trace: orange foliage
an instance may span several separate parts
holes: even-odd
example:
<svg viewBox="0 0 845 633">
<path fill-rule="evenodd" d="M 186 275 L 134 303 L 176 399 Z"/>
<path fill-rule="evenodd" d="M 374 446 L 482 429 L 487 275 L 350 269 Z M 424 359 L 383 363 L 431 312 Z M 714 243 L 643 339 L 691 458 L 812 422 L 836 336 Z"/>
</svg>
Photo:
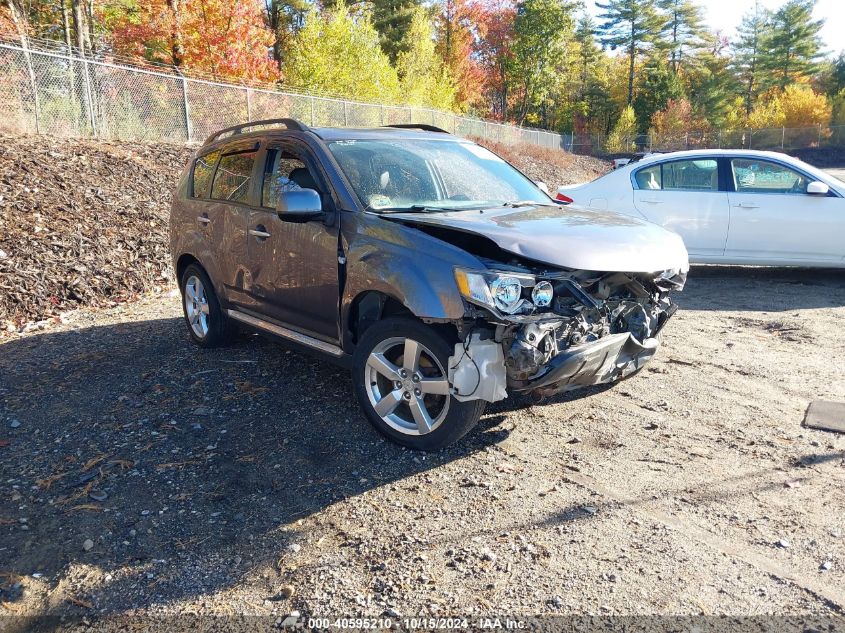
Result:
<svg viewBox="0 0 845 633">
<path fill-rule="evenodd" d="M 273 42 L 273 35 L 264 25 L 261 5 L 255 0 L 154 0 L 141 3 L 121 14 L 103 16 L 110 24 L 114 49 L 121 54 L 144 57 L 152 61 L 167 63 L 178 63 L 188 69 L 209 73 L 216 77 L 249 80 L 273 81 L 279 78 L 278 68 L 269 55 L 269 48 Z"/>
</svg>

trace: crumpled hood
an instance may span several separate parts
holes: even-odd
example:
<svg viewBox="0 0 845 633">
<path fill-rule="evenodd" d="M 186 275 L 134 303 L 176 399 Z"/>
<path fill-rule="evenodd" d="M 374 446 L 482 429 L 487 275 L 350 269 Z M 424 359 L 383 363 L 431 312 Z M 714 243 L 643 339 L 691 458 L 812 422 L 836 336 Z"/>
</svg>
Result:
<svg viewBox="0 0 845 633">
<path fill-rule="evenodd" d="M 567 268 L 603 272 L 656 272 L 673 269 L 688 270 L 688 254 L 680 236 L 657 225 L 637 218 L 609 212 L 589 210 L 572 205 L 564 207 L 540 206 L 490 209 L 482 211 L 470 211 L 391 214 L 387 217 L 409 223 L 451 228 L 481 235 L 491 239 L 502 249 L 533 260 Z"/>
</svg>

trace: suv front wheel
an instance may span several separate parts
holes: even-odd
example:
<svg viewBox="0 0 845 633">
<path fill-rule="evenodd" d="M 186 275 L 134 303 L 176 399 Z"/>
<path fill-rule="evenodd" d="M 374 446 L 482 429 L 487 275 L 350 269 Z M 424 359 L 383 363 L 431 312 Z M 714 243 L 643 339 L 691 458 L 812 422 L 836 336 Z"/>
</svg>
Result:
<svg viewBox="0 0 845 633">
<path fill-rule="evenodd" d="M 357 398 L 369 420 L 378 431 L 400 444 L 419 450 L 435 450 L 457 441 L 475 426 L 483 412 L 485 402 L 481 400 L 462 402 L 452 397 L 448 380 L 448 360 L 454 350 L 449 342 L 434 329 L 413 319 L 396 317 L 377 322 L 367 329 L 356 348 L 353 363 L 353 382 Z"/>
</svg>

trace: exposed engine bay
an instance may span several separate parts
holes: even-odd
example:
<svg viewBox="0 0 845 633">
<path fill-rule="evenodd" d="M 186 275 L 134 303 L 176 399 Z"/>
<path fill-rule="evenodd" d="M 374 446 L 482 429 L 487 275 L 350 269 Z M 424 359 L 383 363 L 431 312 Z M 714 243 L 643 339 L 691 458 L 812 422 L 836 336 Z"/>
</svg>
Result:
<svg viewBox="0 0 845 633">
<path fill-rule="evenodd" d="M 496 276 L 491 283 L 492 306 L 472 306 L 472 317 L 464 325 L 466 337 L 463 346 L 456 345 L 455 356 L 456 373 L 468 376 L 464 383 L 454 382 L 454 394 L 459 400 L 480 397 L 471 391 L 473 382 L 496 381 L 496 375 L 483 375 L 465 369 L 475 353 L 487 358 L 493 345 L 501 349 L 507 392 L 529 392 L 540 397 L 576 387 L 617 381 L 638 371 L 656 352 L 658 345 L 657 335 L 677 308 L 669 297 L 670 291 L 683 289 L 687 271 L 673 270 L 650 274 L 638 273 L 571 271 L 549 271 L 485 261 Z M 483 396 L 497 392 L 502 398 L 504 391 L 491 386 Z M 519 297 L 515 296 L 517 289 L 513 279 L 519 282 Z M 503 285 L 510 285 L 504 293 L 498 292 Z"/>
</svg>

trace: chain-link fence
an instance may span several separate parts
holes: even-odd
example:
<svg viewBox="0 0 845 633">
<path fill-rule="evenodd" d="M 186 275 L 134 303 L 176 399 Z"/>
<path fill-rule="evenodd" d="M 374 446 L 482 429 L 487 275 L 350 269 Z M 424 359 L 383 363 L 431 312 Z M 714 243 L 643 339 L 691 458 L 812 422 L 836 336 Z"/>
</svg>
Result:
<svg viewBox="0 0 845 633">
<path fill-rule="evenodd" d="M 564 134 L 561 148 L 575 153 L 595 155 L 638 152 L 663 152 L 702 149 L 746 149 L 788 151 L 810 148 L 845 149 L 845 126 L 828 126 L 781 128 L 693 131 L 673 135 L 643 134 L 609 140 L 605 134 Z"/>
<path fill-rule="evenodd" d="M 394 124 L 431 124 L 461 136 L 476 136 L 507 144 L 528 143 L 555 149 L 563 148 L 564 137 L 542 130 L 524 128 L 456 115 L 432 109 L 365 103 L 251 86 L 242 86 L 182 75 L 172 68 L 150 69 L 115 63 L 102 59 L 88 59 L 55 46 L 48 50 L 27 44 L 0 40 L 0 131 L 8 133 L 45 133 L 70 137 L 179 142 L 201 142 L 215 130 L 246 121 L 286 117 L 296 118 L 311 126 L 367 127 Z"/>
</svg>

